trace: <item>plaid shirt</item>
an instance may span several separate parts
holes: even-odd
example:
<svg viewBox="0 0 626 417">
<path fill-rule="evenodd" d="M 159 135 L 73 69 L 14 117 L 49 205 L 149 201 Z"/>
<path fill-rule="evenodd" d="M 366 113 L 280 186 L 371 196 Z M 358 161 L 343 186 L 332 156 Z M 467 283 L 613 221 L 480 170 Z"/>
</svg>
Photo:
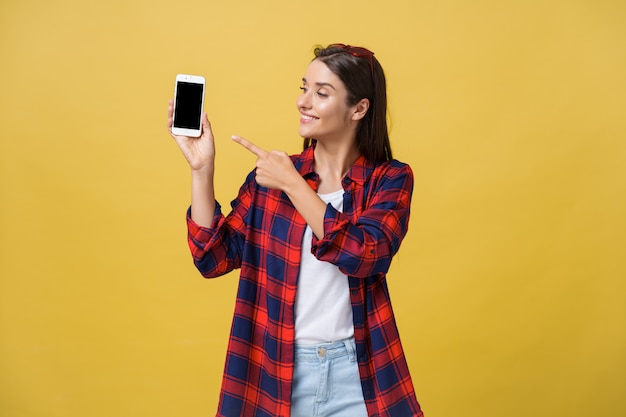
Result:
<svg viewBox="0 0 626 417">
<path fill-rule="evenodd" d="M 218 203 L 211 228 L 196 225 L 187 213 L 188 240 L 195 264 L 205 278 L 218 277 L 240 267 L 241 272 L 217 416 L 232 417 L 289 417 L 292 379 L 294 366 L 294 309 L 301 256 L 301 241 L 307 224 L 283 192 L 258 186 L 252 171 L 243 184 L 228 216 L 224 216 Z M 410 167 L 395 160 L 373 165 L 361 156 L 343 179 L 344 196 L 343 213 L 328 205 L 324 217 L 324 238 L 319 240 L 313 235 L 311 252 L 320 260 L 335 264 L 348 276 L 358 361 L 364 398 L 369 416 L 407 417 L 423 416 L 415 394 L 393 314 L 386 282 L 386 275 L 391 261 L 407 231 L 413 185 L 413 176 Z M 319 180 L 314 170 L 313 146 L 292 158 L 295 167 L 315 191 Z"/>
</svg>

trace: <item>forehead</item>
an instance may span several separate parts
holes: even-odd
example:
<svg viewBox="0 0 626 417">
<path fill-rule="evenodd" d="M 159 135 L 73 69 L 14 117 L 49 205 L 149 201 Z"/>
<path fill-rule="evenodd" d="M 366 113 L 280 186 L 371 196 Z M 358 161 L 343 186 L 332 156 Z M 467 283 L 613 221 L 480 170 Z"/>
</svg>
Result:
<svg viewBox="0 0 626 417">
<path fill-rule="evenodd" d="M 336 89 L 343 89 L 345 88 L 343 83 L 338 76 L 329 69 L 327 65 L 318 59 L 314 59 L 309 65 L 307 69 L 304 77 L 308 84 L 324 83 L 328 83 L 332 85 Z"/>
</svg>

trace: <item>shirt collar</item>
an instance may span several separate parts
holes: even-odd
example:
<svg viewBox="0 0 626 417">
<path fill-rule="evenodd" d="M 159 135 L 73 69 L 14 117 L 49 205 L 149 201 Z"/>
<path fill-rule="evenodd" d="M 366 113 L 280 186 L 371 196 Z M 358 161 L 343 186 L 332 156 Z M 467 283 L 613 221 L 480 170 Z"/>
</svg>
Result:
<svg viewBox="0 0 626 417">
<path fill-rule="evenodd" d="M 358 184 L 363 185 L 368 179 L 374 167 L 374 165 L 366 159 L 364 155 L 360 155 L 345 177 Z M 297 159 L 294 164 L 295 168 L 297 169 L 301 176 L 306 177 L 304 178 L 315 176 L 314 167 L 314 145 L 304 150 Z"/>
</svg>

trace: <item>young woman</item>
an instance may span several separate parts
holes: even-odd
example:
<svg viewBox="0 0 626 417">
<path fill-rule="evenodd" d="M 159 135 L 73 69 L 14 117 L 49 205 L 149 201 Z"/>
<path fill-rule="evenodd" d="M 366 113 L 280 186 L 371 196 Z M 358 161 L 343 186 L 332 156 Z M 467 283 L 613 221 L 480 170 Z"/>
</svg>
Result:
<svg viewBox="0 0 626 417">
<path fill-rule="evenodd" d="M 300 118 L 299 134 L 304 138 L 304 152 L 290 157 L 283 152 L 263 150 L 242 137 L 232 139 L 257 156 L 256 168 L 246 179 L 227 217 L 215 199 L 213 186 L 215 149 L 210 123 L 204 114 L 201 138 L 173 136 L 192 170 L 192 203 L 187 215 L 189 245 L 197 268 L 207 278 L 220 276 L 240 267 L 241 273 L 217 416 L 229 417 L 372 416 L 402 417 L 423 415 L 417 401 L 395 322 L 385 276 L 408 228 L 413 179 L 410 167 L 393 159 L 386 125 L 386 83 L 383 70 L 372 52 L 364 48 L 336 44 L 317 49 L 302 81 L 302 92 L 297 101 Z M 170 100 L 168 124 L 171 132 L 172 104 Z"/>
</svg>

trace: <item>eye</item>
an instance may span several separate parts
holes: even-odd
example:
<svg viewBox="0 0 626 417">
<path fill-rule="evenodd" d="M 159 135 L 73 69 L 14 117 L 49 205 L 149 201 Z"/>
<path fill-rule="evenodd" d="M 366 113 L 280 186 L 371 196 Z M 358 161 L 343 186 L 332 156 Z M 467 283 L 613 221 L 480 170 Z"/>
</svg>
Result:
<svg viewBox="0 0 626 417">
<path fill-rule="evenodd" d="M 300 88 L 300 91 L 301 89 L 303 93 L 307 92 L 308 89 L 306 87 L 302 86 L 298 88 Z"/>
<path fill-rule="evenodd" d="M 317 95 L 322 98 L 327 98 L 328 96 L 329 95 L 325 93 L 320 91 L 317 91 Z"/>
</svg>

